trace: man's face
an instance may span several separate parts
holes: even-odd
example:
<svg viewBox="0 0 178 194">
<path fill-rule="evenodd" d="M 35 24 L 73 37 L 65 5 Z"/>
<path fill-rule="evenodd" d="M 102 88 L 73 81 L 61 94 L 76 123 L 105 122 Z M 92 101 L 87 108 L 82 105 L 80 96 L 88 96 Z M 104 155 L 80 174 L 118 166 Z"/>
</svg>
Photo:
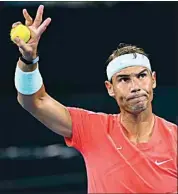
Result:
<svg viewBox="0 0 178 194">
<path fill-rule="evenodd" d="M 147 109 L 151 103 L 153 99 L 153 90 L 156 86 L 156 79 L 155 72 L 152 73 L 144 67 L 135 66 L 137 67 L 129 67 L 122 70 L 118 73 L 115 74 L 112 78 L 112 84 L 106 80 L 105 84 L 108 91 L 109 95 L 115 98 L 121 110 L 124 110 L 133 114 L 137 114 Z"/>
</svg>

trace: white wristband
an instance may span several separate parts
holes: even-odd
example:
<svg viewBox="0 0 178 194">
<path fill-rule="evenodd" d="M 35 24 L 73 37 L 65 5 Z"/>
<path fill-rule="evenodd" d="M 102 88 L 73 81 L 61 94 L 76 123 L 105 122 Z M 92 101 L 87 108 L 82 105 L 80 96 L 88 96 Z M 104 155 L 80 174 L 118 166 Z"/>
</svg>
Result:
<svg viewBox="0 0 178 194">
<path fill-rule="evenodd" d="M 35 93 L 42 87 L 43 83 L 43 81 L 41 75 L 39 71 L 38 66 L 37 67 L 34 71 L 30 72 L 23 72 L 17 65 L 15 73 L 15 86 L 18 92 L 25 95 L 31 95 Z"/>
</svg>

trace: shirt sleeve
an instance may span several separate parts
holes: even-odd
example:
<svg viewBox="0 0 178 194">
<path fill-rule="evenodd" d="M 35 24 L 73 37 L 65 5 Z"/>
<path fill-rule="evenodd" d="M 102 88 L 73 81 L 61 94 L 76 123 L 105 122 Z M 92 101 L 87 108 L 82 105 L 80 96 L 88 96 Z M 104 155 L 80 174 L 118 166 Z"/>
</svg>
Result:
<svg viewBox="0 0 178 194">
<path fill-rule="evenodd" d="M 99 135 L 101 129 L 101 125 L 103 125 L 105 120 L 106 120 L 106 114 L 102 113 L 97 113 L 79 108 L 67 107 L 68 110 L 70 114 L 72 121 L 72 137 L 70 138 L 65 137 L 64 139 L 68 147 L 73 147 L 77 149 L 78 151 L 82 152 L 84 146 L 88 144 L 89 145 L 93 138 L 97 138 Z"/>
</svg>

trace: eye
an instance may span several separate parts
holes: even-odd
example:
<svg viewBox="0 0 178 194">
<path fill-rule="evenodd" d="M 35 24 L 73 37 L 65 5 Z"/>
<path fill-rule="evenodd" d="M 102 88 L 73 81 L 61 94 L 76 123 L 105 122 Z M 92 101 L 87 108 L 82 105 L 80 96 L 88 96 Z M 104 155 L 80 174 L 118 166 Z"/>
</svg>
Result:
<svg viewBox="0 0 178 194">
<path fill-rule="evenodd" d="M 138 75 L 139 80 L 140 79 L 146 77 L 148 75 L 146 73 L 142 73 Z"/>
<path fill-rule="evenodd" d="M 119 82 L 128 82 L 129 80 L 129 78 L 121 78 L 120 77 Z"/>
</svg>

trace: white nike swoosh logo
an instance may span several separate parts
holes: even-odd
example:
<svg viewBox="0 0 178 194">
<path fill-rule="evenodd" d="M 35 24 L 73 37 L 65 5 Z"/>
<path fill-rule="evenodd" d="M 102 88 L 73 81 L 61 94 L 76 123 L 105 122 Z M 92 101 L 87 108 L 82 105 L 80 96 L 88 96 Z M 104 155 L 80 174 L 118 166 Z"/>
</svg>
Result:
<svg viewBox="0 0 178 194">
<path fill-rule="evenodd" d="M 119 150 L 122 149 L 122 146 L 116 148 Z"/>
<path fill-rule="evenodd" d="M 168 162 L 173 160 L 174 159 L 170 159 L 168 160 L 167 160 L 159 162 L 156 160 L 155 162 L 156 166 L 157 164 L 158 166 Z"/>
</svg>

